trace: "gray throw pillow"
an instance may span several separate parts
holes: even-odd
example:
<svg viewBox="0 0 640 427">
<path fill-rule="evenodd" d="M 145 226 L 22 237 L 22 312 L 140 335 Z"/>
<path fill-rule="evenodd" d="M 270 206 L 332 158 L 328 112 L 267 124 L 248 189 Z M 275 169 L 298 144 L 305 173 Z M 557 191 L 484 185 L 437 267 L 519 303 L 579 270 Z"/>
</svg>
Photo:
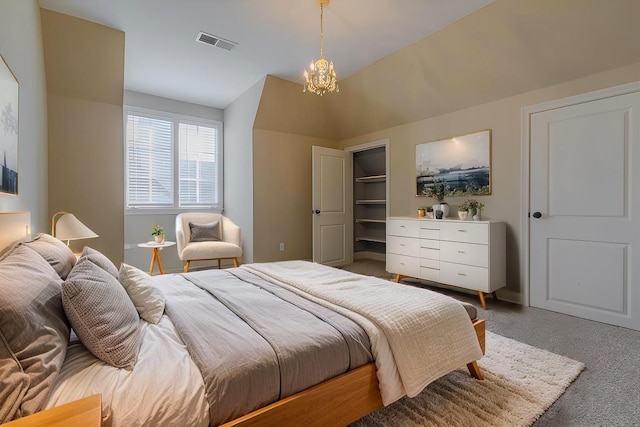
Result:
<svg viewBox="0 0 640 427">
<path fill-rule="evenodd" d="M 40 233 L 32 239 L 23 243 L 38 253 L 49 263 L 64 281 L 68 274 L 76 263 L 76 257 L 69 247 L 59 240 L 52 236 L 47 234 Z"/>
<path fill-rule="evenodd" d="M 190 242 L 217 241 L 221 241 L 220 225 L 219 221 L 213 221 L 215 222 L 201 224 L 189 222 L 190 232 Z"/>
<path fill-rule="evenodd" d="M 52 387 L 63 364 L 69 339 L 70 329 L 63 308 L 61 298 L 61 279 L 53 268 L 36 252 L 23 243 L 12 248 L 0 262 L 0 423 L 19 417 L 29 415 L 40 410 Z"/>
<path fill-rule="evenodd" d="M 115 278 L 118 279 L 118 269 L 110 259 L 100 252 L 85 245 L 80 258 L 87 258 L 95 264 L 107 272 Z"/>
<path fill-rule="evenodd" d="M 117 279 L 86 257 L 81 257 L 62 285 L 62 300 L 65 311 L 73 329 L 87 349 L 98 358 L 115 367 L 131 370 L 136 363 L 140 345 L 139 326 L 139 316 L 125 289 L 121 286 Z"/>
</svg>

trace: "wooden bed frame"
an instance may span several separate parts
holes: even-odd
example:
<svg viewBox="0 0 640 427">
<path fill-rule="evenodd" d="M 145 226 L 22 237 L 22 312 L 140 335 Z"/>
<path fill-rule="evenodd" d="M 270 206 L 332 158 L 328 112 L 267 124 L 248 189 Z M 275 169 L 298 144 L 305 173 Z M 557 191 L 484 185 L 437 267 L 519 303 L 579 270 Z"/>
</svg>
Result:
<svg viewBox="0 0 640 427">
<path fill-rule="evenodd" d="M 379 390 L 375 364 L 370 363 L 361 367 L 329 380 L 222 425 L 224 427 L 268 427 L 286 425 L 291 424 L 294 420 L 296 425 L 315 426 L 328 426 L 347 425 L 383 406 Z M 477 319 L 472 322 L 483 354 L 485 350 L 485 321 Z M 472 377 L 482 380 L 482 376 L 476 360 L 466 365 Z"/>
</svg>

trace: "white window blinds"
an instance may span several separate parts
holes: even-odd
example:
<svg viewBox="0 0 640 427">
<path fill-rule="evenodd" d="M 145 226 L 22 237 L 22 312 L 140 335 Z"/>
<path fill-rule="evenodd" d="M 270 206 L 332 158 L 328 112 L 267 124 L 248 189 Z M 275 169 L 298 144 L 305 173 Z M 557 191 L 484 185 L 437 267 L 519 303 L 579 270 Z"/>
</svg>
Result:
<svg viewBox="0 0 640 427">
<path fill-rule="evenodd" d="M 128 170 L 127 189 L 127 206 L 134 206 L 173 205 L 174 196 L 173 191 L 173 174 L 172 145 L 173 123 L 165 120 L 133 115 L 127 115 L 127 130 L 126 128 Z"/>
<path fill-rule="evenodd" d="M 218 205 L 216 189 L 218 185 L 218 164 L 219 156 L 218 143 L 219 137 L 217 128 L 180 122 L 179 128 L 179 198 L 180 206 L 210 205 Z"/>
<path fill-rule="evenodd" d="M 181 115 L 131 107 L 126 107 L 126 200 L 126 208 L 181 208 L 185 207 L 222 209 L 222 123 Z"/>
</svg>

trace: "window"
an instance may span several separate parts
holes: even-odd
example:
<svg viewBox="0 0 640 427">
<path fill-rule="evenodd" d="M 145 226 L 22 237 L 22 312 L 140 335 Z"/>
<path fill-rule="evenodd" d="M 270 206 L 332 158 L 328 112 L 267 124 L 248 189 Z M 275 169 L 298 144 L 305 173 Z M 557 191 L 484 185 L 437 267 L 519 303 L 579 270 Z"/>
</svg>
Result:
<svg viewBox="0 0 640 427">
<path fill-rule="evenodd" d="M 140 208 L 206 208 L 222 209 L 222 190 L 221 123 L 196 118 L 138 109 L 126 108 L 125 112 L 126 118 L 126 206 L 131 209 Z"/>
</svg>

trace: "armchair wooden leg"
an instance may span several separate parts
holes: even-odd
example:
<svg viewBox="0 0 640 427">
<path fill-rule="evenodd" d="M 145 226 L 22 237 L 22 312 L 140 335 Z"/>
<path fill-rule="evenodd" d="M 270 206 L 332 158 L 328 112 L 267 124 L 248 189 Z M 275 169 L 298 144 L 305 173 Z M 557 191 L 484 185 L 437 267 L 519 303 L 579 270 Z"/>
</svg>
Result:
<svg viewBox="0 0 640 427">
<path fill-rule="evenodd" d="M 237 257 L 234 257 L 233 260 L 234 265 L 236 268 L 239 267 L 239 263 Z"/>
<path fill-rule="evenodd" d="M 221 269 L 221 259 L 217 259 L 218 267 L 218 269 Z"/>
<path fill-rule="evenodd" d="M 190 261 L 186 261 L 184 266 L 183 271 L 184 273 L 188 272 L 190 265 Z"/>
<path fill-rule="evenodd" d="M 476 360 L 466 365 L 472 377 L 479 380 L 483 380 L 483 377 L 479 367 Z"/>
</svg>

